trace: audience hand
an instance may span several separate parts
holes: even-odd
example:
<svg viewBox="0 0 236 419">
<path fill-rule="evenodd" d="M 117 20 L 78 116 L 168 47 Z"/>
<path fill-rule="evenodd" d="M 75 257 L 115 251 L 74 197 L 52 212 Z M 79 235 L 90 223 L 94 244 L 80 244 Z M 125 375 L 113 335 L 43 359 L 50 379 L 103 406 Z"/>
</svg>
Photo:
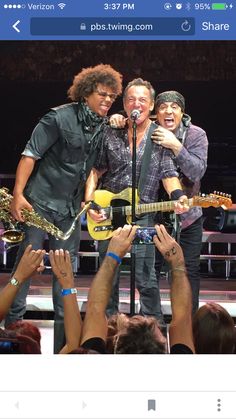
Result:
<svg viewBox="0 0 236 419">
<path fill-rule="evenodd" d="M 28 245 L 14 273 L 14 275 L 17 279 L 19 282 L 23 282 L 28 278 L 34 273 L 43 271 L 44 269 L 43 262 L 43 258 L 46 252 L 45 251 L 40 249 L 36 250 L 32 250 L 32 245 Z"/>
<path fill-rule="evenodd" d="M 136 231 L 138 227 L 136 226 L 126 225 L 123 228 L 119 228 L 115 230 L 111 240 L 110 241 L 107 252 L 112 252 L 116 254 L 121 258 L 123 258 L 128 251 L 130 250 L 132 242 L 135 236 Z"/>
<path fill-rule="evenodd" d="M 49 255 L 51 265 L 52 269 L 58 280 L 62 288 L 66 289 L 67 288 L 72 288 L 74 285 L 74 278 L 70 256 L 70 255 L 69 251 L 61 249 L 59 250 L 50 250 Z"/>
<path fill-rule="evenodd" d="M 184 257 L 182 250 L 182 249 L 175 239 L 169 235 L 164 226 L 165 225 L 156 225 L 155 227 L 158 235 L 153 237 L 153 240 L 157 248 L 160 252 L 167 262 L 171 264 L 172 268 L 178 267 L 182 266 L 183 268 L 185 266 Z"/>
</svg>

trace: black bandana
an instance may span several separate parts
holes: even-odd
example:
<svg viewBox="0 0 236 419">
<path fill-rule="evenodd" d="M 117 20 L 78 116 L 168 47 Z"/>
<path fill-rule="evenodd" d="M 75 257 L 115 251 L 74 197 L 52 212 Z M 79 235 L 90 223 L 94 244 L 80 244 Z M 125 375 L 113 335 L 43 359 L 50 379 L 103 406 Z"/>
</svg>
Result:
<svg viewBox="0 0 236 419">
<path fill-rule="evenodd" d="M 185 100 L 184 98 L 179 92 L 175 91 L 166 91 L 159 94 L 156 99 L 156 106 L 158 109 L 160 105 L 165 102 L 174 102 L 178 104 L 183 112 L 184 112 L 185 108 Z"/>
<path fill-rule="evenodd" d="M 96 126 L 100 123 L 105 120 L 105 118 L 92 111 L 89 107 L 85 102 L 81 101 L 81 111 L 83 119 L 86 123 L 87 125 L 92 126 L 90 127 Z"/>
</svg>

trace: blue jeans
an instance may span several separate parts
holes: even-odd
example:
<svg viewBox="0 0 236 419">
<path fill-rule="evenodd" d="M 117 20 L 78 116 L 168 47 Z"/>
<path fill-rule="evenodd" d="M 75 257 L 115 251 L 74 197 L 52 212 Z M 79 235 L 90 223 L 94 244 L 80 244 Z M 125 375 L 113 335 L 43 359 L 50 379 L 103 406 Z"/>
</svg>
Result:
<svg viewBox="0 0 236 419">
<path fill-rule="evenodd" d="M 155 246 L 151 244 L 147 245 L 136 245 L 135 260 L 135 283 L 140 295 L 140 314 L 146 316 L 151 316 L 158 317 L 158 300 L 159 292 L 158 285 L 156 280 L 154 263 L 155 261 Z M 118 267 L 114 276 L 112 293 L 107 308 L 107 315 L 109 316 L 118 312 L 119 306 L 119 289 L 120 267 Z M 98 241 L 98 247 L 100 258 L 100 264 L 105 256 L 110 240 Z M 153 226 L 153 219 L 149 216 L 144 216 L 136 222 L 141 226 Z"/>
<path fill-rule="evenodd" d="M 53 274 L 52 279 L 52 287 L 53 303 L 55 315 L 54 320 L 54 353 L 58 353 L 65 343 L 64 326 L 64 316 L 63 301 L 61 295 L 61 288 L 59 282 Z M 25 225 L 25 236 L 19 247 L 19 248 L 13 270 L 13 274 L 26 248 L 30 243 L 35 250 L 42 248 L 45 240 L 45 232 L 42 230 L 35 227 L 30 227 Z M 21 286 L 5 320 L 5 325 L 7 325 L 23 318 L 26 310 L 26 299 L 29 289 L 31 280 L 29 279 Z M 80 227 L 79 223 L 75 230 L 69 239 L 65 241 L 56 239 L 55 237 L 49 235 L 49 249 L 53 250 L 60 249 L 64 249 L 70 252 L 72 264 L 76 263 L 77 254 L 79 246 L 80 236 Z M 64 232 L 68 230 L 73 220 L 70 215 L 64 217 L 52 211 L 46 211 L 39 207 L 34 203 L 33 205 L 36 212 L 59 228 Z"/>
<path fill-rule="evenodd" d="M 184 255 L 189 281 L 191 286 L 192 294 L 192 310 L 194 314 L 197 310 L 199 305 L 200 275 L 200 257 L 202 245 L 202 216 L 192 224 L 185 229 L 181 230 L 179 238 L 179 242 L 182 248 Z M 160 273 L 163 263 L 163 258 L 161 254 L 156 250 L 156 260 L 155 264 L 156 274 L 158 285 L 159 289 L 159 283 Z M 159 310 L 160 318 L 162 315 L 160 297 L 160 292 L 159 294 Z"/>
</svg>

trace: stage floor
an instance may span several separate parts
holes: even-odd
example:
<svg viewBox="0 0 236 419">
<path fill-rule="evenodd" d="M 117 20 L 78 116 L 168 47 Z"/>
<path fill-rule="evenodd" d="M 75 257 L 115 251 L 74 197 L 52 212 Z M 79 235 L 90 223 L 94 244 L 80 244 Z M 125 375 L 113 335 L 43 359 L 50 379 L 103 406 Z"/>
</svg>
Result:
<svg viewBox="0 0 236 419">
<path fill-rule="evenodd" d="M 234 317 L 236 317 L 236 278 L 231 278 L 227 280 L 224 278 L 206 276 L 206 274 L 201 276 L 200 291 L 200 305 L 208 301 L 214 301 L 223 305 L 230 313 Z M 53 312 L 51 282 L 51 274 L 47 272 L 39 275 L 35 275 L 31 282 L 30 291 L 27 298 L 27 311 L 34 312 L 34 317 L 37 317 L 37 311 L 41 320 L 40 311 L 46 315 L 41 318 L 45 319 L 47 313 Z M 88 292 L 92 280 L 95 274 L 88 274 L 80 273 L 76 275 L 75 284 L 78 289 L 78 301 L 81 311 L 84 312 L 85 310 Z M 120 286 L 120 310 L 129 314 L 130 284 L 130 275 L 128 272 L 121 275 Z M 161 276 L 160 289 L 163 313 L 166 315 L 171 315 L 169 292 L 170 287 L 166 276 Z M 10 276 L 9 272 L 0 272 L 0 288 L 6 284 Z M 136 289 L 135 298 L 135 305 L 137 314 L 139 310 L 139 295 Z"/>
</svg>

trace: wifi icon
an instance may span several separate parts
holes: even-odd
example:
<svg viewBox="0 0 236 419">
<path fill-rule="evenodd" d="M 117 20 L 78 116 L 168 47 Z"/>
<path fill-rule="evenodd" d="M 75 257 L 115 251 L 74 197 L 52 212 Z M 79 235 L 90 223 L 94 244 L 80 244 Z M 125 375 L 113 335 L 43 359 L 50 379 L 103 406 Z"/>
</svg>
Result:
<svg viewBox="0 0 236 419">
<path fill-rule="evenodd" d="M 65 8 L 64 7 L 67 5 L 64 3 L 59 3 L 58 6 L 61 10 Z"/>
</svg>

